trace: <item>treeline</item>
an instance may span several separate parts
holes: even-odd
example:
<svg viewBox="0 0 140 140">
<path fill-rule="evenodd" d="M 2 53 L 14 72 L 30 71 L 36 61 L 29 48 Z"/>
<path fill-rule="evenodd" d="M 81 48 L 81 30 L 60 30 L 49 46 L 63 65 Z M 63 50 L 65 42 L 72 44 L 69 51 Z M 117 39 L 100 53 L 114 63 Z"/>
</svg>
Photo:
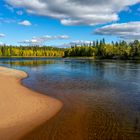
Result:
<svg viewBox="0 0 140 140">
<path fill-rule="evenodd" d="M 40 57 L 38 56 L 43 57 L 41 56 L 48 57 L 63 57 L 64 55 L 64 49 L 52 47 L 43 46 L 45 47 L 30 46 L 28 47 L 26 46 L 27 47 L 22 46 L 18 47 L 20 46 L 0 46 L 0 57 Z"/>
<path fill-rule="evenodd" d="M 134 41 L 130 43 L 125 42 L 127 41 L 114 42 L 110 43 L 111 44 L 106 43 L 104 39 L 103 39 L 99 41 L 94 41 L 88 44 L 78 45 L 74 45 L 70 47 L 72 48 L 63 49 L 65 48 L 60 48 L 45 46 L 41 47 L 37 46 L 14 46 L 9 46 L 3 45 L 5 46 L 0 46 L 0 57 L 92 57 L 96 59 L 140 59 L 140 42 L 137 40 Z"/>
<path fill-rule="evenodd" d="M 134 41 L 130 43 L 125 42 L 127 41 L 113 42 L 109 44 L 105 43 L 105 39 L 98 41 L 90 43 L 91 44 L 84 44 L 80 46 L 78 45 L 71 46 L 71 48 L 66 49 L 64 55 L 64 57 L 92 57 L 100 59 L 140 59 L 140 42 L 137 40 Z"/>
</svg>

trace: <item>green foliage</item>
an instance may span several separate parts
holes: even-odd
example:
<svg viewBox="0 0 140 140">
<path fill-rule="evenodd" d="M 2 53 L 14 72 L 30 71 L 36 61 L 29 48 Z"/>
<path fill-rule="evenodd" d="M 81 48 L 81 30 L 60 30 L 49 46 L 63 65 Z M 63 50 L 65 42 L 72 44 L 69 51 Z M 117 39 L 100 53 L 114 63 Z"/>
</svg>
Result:
<svg viewBox="0 0 140 140">
<path fill-rule="evenodd" d="M 78 46 L 76 45 L 73 47 L 66 49 L 64 55 L 66 57 L 91 57 L 103 59 L 140 59 L 140 42 L 137 40 L 133 41 L 135 42 L 128 43 L 124 41 L 118 42 L 112 42 L 112 44 L 106 44 L 104 38 L 103 40 L 94 42 L 88 45 L 84 45 Z"/>
<path fill-rule="evenodd" d="M 134 41 L 130 43 L 124 42 L 126 41 L 117 42 L 113 42 L 110 44 L 105 43 L 105 41 L 104 39 L 99 41 L 94 41 L 88 45 L 84 44 L 80 46 L 76 45 L 66 49 L 62 48 L 58 48 L 45 46 L 41 47 L 33 46 L 19 46 L 21 47 L 15 46 L 0 46 L 0 57 L 91 57 L 99 59 L 140 59 L 140 42 L 137 40 Z"/>
<path fill-rule="evenodd" d="M 31 46 L 27 47 L 19 46 L 21 47 L 13 46 L 0 46 L 0 57 L 43 57 L 41 56 L 48 57 L 63 57 L 64 55 L 64 49 L 51 47 L 39 47 Z"/>
</svg>

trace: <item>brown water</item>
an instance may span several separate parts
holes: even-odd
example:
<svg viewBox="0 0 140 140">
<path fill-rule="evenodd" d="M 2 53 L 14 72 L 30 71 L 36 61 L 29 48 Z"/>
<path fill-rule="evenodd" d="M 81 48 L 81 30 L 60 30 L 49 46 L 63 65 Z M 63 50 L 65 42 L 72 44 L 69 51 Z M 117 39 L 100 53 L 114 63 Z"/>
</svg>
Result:
<svg viewBox="0 0 140 140">
<path fill-rule="evenodd" d="M 65 59 L 16 59 L 8 60 L 10 59 L 5 59 L 1 61 L 1 65 L 5 65 L 27 71 L 29 73 L 29 77 L 23 81 L 23 84 L 32 89 L 42 93 L 56 98 L 61 100 L 64 104 L 62 110 L 55 116 L 44 124 L 43 124 L 22 138 L 22 140 L 139 140 L 140 138 L 140 62 L 110 61 L 95 61 L 87 60 Z"/>
</svg>

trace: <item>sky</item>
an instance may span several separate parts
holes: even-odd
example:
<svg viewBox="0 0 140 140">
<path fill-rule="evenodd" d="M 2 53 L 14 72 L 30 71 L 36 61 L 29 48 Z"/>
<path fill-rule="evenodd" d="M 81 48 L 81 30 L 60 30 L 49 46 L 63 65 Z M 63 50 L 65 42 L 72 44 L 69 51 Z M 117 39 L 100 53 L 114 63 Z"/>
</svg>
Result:
<svg viewBox="0 0 140 140">
<path fill-rule="evenodd" d="M 140 0 L 52 0 L 5 0 L 0 0 L 0 44 L 17 45 L 50 45 L 60 47 L 68 47 L 72 44 L 88 43 L 95 40 L 105 38 L 106 42 L 116 41 L 123 40 L 129 41 L 137 39 L 140 40 Z"/>
</svg>

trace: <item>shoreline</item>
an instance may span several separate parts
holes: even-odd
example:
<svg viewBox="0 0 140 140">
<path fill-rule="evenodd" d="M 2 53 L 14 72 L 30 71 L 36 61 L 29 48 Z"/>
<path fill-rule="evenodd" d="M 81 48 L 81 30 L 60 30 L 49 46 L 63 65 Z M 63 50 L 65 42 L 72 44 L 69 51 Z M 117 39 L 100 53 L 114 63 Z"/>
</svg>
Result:
<svg viewBox="0 0 140 140">
<path fill-rule="evenodd" d="M 92 57 L 81 57 L 77 56 L 73 57 L 63 57 L 55 56 L 57 57 L 53 56 L 52 57 L 50 56 L 0 56 L 0 59 L 44 59 L 42 58 L 47 59 L 65 59 L 65 60 L 69 59 L 74 60 L 72 59 L 83 60 L 87 60 L 102 61 L 130 61 L 135 62 L 136 61 L 140 61 L 140 59 L 138 58 L 125 59 L 117 58 L 109 58 L 111 59 L 107 58 L 100 58 L 96 57 L 98 58 Z"/>
<path fill-rule="evenodd" d="M 27 77 L 28 76 L 26 72 L 18 70 L 0 66 L 0 111 L 1 109 L 0 116 L 0 139 L 3 140 L 16 140 L 20 138 L 26 134 L 27 133 L 31 131 L 38 126 L 42 124 L 51 118 L 59 112 L 62 107 L 62 102 L 56 99 L 39 93 L 31 90 L 22 85 L 21 80 Z"/>
<path fill-rule="evenodd" d="M 64 57 L 58 56 L 0 56 L 0 58 L 62 58 Z"/>
</svg>

